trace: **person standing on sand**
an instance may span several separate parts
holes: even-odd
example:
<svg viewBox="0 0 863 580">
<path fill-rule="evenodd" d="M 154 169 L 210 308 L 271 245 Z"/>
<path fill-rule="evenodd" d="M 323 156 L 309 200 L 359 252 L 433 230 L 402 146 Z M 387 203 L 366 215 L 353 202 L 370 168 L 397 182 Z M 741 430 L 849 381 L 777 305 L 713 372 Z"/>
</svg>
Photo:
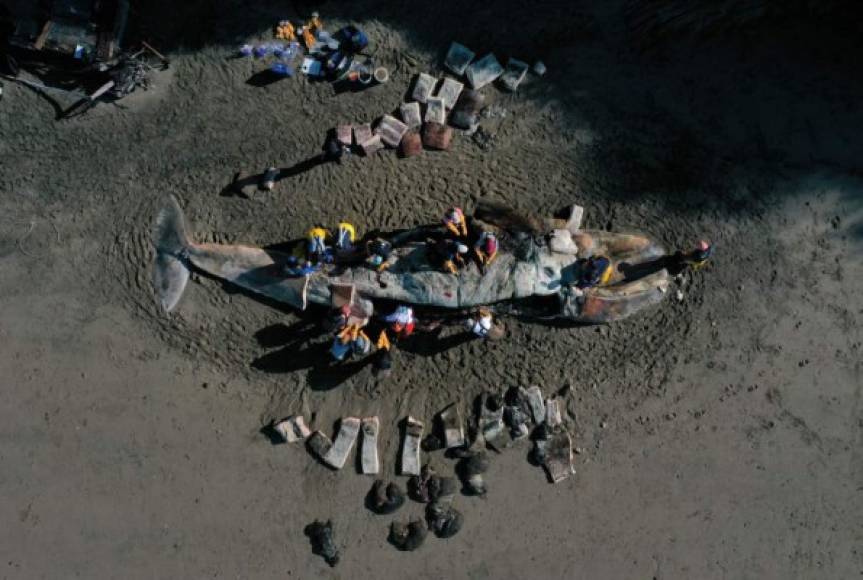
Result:
<svg viewBox="0 0 863 580">
<path fill-rule="evenodd" d="M 341 165 L 341 160 L 346 148 L 344 144 L 340 141 L 334 131 L 330 131 L 322 148 L 323 152 L 320 158 L 323 163 L 328 162 L 334 162 Z"/>
<path fill-rule="evenodd" d="M 273 186 L 277 181 L 295 176 L 329 162 L 334 162 L 340 164 L 343 154 L 347 151 L 347 147 L 338 139 L 335 131 L 330 131 L 327 135 L 326 139 L 322 147 L 322 152 L 292 166 L 279 170 L 275 168 L 271 168 L 267 170 L 264 181 L 268 181 L 268 186 L 271 190 Z"/>
<path fill-rule="evenodd" d="M 269 167 L 263 174 L 260 185 L 260 189 L 264 191 L 272 191 L 281 174 L 280 170 L 274 167 Z"/>
<path fill-rule="evenodd" d="M 387 335 L 386 329 L 382 329 L 376 344 L 377 351 L 373 364 L 376 371 L 381 374 L 384 374 L 391 370 L 393 362 L 392 361 L 392 346 Z"/>
</svg>

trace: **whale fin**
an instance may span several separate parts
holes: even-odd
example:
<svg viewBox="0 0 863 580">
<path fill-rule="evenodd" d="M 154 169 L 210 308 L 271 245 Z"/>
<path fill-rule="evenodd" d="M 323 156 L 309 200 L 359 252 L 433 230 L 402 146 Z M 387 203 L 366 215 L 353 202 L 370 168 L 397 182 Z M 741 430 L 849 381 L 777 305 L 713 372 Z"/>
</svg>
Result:
<svg viewBox="0 0 863 580">
<path fill-rule="evenodd" d="M 156 251 L 156 256 L 153 275 L 153 282 L 157 297 L 161 305 L 166 312 L 171 312 L 180 300 L 189 278 L 190 273 L 186 261 L 186 253 L 191 243 L 187 231 L 184 214 L 174 196 L 169 196 L 168 202 L 158 214 L 153 232 L 153 239 Z"/>
</svg>

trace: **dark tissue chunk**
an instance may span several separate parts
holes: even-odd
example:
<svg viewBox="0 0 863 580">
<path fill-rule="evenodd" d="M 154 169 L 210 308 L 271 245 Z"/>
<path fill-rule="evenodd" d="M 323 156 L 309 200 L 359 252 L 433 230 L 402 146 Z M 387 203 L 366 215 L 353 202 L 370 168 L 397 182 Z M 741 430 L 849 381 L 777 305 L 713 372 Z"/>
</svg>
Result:
<svg viewBox="0 0 863 580">
<path fill-rule="evenodd" d="M 420 520 L 414 520 L 407 524 L 397 522 L 393 522 L 390 533 L 390 542 L 400 550 L 407 551 L 412 551 L 420 547 L 423 543 L 427 535 L 427 529 L 425 523 Z"/>
<path fill-rule="evenodd" d="M 333 527 L 331 521 L 324 523 L 317 521 L 308 526 L 307 533 L 312 543 L 313 553 L 322 556 L 330 566 L 335 566 L 339 560 L 339 554 L 335 545 Z"/>
<path fill-rule="evenodd" d="M 389 514 L 394 512 L 400 508 L 405 502 L 404 492 L 394 483 L 385 484 L 382 480 L 376 480 L 372 487 L 371 498 L 371 508 L 375 513 L 382 514 Z"/>
<path fill-rule="evenodd" d="M 441 508 L 432 506 L 429 511 L 429 516 L 431 527 L 437 537 L 444 538 L 448 538 L 454 536 L 461 528 L 463 524 L 463 515 L 457 510 L 448 506 Z"/>
</svg>

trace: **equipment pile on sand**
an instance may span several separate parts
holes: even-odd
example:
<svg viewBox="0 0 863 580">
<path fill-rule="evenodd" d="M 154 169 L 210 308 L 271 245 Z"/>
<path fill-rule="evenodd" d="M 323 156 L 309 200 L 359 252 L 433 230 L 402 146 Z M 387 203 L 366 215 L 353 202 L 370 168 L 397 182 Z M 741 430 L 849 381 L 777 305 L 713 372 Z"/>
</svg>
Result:
<svg viewBox="0 0 863 580">
<path fill-rule="evenodd" d="M 453 127 L 464 130 L 472 135 L 479 126 L 481 112 L 485 106 L 486 98 L 480 91 L 497 80 L 504 90 L 514 92 L 524 80 L 530 67 L 524 62 L 510 57 L 505 69 L 492 53 L 474 61 L 475 54 L 461 44 L 452 42 L 443 64 L 450 75 L 440 78 L 420 72 L 415 79 L 409 100 L 399 105 L 396 113 L 383 115 L 374 125 L 374 131 L 371 124 L 341 125 L 336 129 L 338 134 L 347 137 L 342 141 L 345 146 L 355 146 L 368 156 L 386 147 L 397 149 L 402 157 L 410 157 L 420 154 L 424 149 L 437 150 L 450 150 L 453 137 Z M 533 68 L 538 77 L 546 71 L 543 64 Z"/>
<path fill-rule="evenodd" d="M 368 46 L 368 38 L 362 30 L 352 25 L 345 26 L 334 33 L 328 32 L 317 12 L 313 12 L 309 20 L 303 23 L 295 23 L 289 20 L 281 20 L 274 29 L 274 41 L 255 44 L 244 44 L 239 49 L 239 55 L 269 63 L 269 68 L 264 71 L 276 78 L 295 76 L 295 61 L 298 56 L 303 56 L 299 70 L 310 79 L 352 82 L 369 85 L 373 82 L 386 82 L 389 72 L 382 67 L 375 67 L 371 57 L 359 58 Z"/>
<path fill-rule="evenodd" d="M 416 518 L 405 522 L 392 521 L 388 540 L 401 551 L 412 551 L 424 544 L 429 532 L 442 539 L 453 537 L 463 527 L 464 515 L 453 506 L 460 482 L 462 495 L 483 497 L 489 490 L 485 477 L 491 462 L 488 450 L 499 453 L 526 440 L 534 441 L 530 461 L 544 468 L 550 482 L 557 483 L 574 474 L 572 439 L 564 419 L 562 395 L 556 394 L 546 399 L 538 386 L 510 388 L 505 394 L 486 392 L 479 397 L 474 414 L 467 429 L 472 435 L 468 444 L 458 404 L 450 404 L 435 416 L 431 432 L 424 438 L 425 424 L 410 415 L 402 422 L 402 440 L 399 450 L 398 474 L 409 478 L 407 484 L 408 495 L 416 501 L 427 504 L 425 520 Z M 347 416 L 341 419 L 336 437 L 333 441 L 320 429 L 310 433 L 302 416 L 295 415 L 273 424 L 273 430 L 286 442 L 293 443 L 305 440 L 309 452 L 323 464 L 334 470 L 342 470 L 360 433 L 362 438 L 358 469 L 361 474 L 376 475 L 382 470 L 378 450 L 381 430 L 379 418 L 375 416 L 362 419 Z M 398 483 L 376 479 L 366 497 L 366 506 L 376 514 L 388 515 L 397 511 L 405 504 L 405 493 Z M 315 552 L 325 556 L 333 566 L 339 558 L 332 540 L 332 522 L 310 524 Z M 446 456 L 455 461 L 453 477 L 439 475 L 421 455 L 446 449 Z"/>
</svg>

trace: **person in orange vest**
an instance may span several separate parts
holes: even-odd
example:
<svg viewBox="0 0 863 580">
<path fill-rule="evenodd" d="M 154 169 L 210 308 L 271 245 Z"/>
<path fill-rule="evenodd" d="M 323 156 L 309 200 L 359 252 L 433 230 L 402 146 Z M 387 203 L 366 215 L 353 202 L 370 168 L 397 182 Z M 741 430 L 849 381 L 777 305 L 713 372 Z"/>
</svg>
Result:
<svg viewBox="0 0 863 580">
<path fill-rule="evenodd" d="M 306 26 L 311 29 L 312 32 L 316 33 L 323 30 L 323 24 L 319 16 L 319 12 L 312 12 L 311 17 Z"/>
<path fill-rule="evenodd" d="M 371 342 L 369 338 L 358 324 L 351 324 L 344 327 L 336 336 L 330 351 L 333 357 L 338 361 L 343 361 L 346 357 L 357 354 L 360 355 L 365 355 L 369 353 L 371 348 Z"/>
<path fill-rule="evenodd" d="M 311 27 L 307 24 L 303 29 L 302 34 L 302 38 L 307 50 L 311 50 L 314 45 L 316 41 L 315 35 L 311 29 Z"/>
<path fill-rule="evenodd" d="M 434 243 L 432 247 L 433 255 L 436 257 L 444 271 L 454 274 L 457 274 L 459 267 L 463 266 L 465 262 L 465 257 L 468 252 L 468 247 L 462 243 L 449 238 L 441 238 Z"/>
<path fill-rule="evenodd" d="M 392 359 L 391 344 L 388 338 L 386 329 L 382 329 L 376 344 L 377 351 L 377 355 L 374 361 L 374 367 L 377 372 L 385 372 L 391 370 L 392 366 Z"/>
<path fill-rule="evenodd" d="M 296 41 L 296 37 L 295 28 L 293 24 L 288 20 L 284 20 L 279 22 L 279 24 L 276 28 L 276 38 L 281 40 L 292 41 L 290 42 Z"/>
</svg>

